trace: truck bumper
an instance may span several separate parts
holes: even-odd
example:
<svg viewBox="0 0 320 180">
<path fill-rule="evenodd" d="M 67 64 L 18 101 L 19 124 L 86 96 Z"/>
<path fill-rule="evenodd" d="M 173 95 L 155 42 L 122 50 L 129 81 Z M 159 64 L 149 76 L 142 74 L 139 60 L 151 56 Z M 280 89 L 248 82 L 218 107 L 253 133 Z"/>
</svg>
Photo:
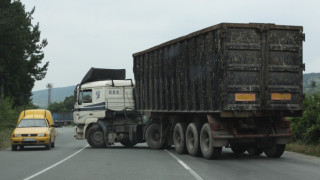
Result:
<svg viewBox="0 0 320 180">
<path fill-rule="evenodd" d="M 84 134 L 84 129 L 77 126 L 75 126 L 74 131 L 74 136 L 77 140 L 81 140 L 85 139 Z"/>
</svg>

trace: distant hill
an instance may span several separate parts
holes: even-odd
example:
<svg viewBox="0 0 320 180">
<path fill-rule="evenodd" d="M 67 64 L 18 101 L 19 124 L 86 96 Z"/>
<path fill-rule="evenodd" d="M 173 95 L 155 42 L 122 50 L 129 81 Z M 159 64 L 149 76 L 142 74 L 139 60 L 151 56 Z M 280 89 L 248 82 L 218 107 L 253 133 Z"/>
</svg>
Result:
<svg viewBox="0 0 320 180">
<path fill-rule="evenodd" d="M 70 96 L 74 94 L 75 85 L 73 86 L 64 87 L 56 88 L 52 88 L 51 93 L 51 102 L 60 102 L 64 101 L 65 97 L 66 97 Z M 41 108 L 47 108 L 48 100 L 48 89 L 44 89 L 44 90 L 35 91 L 31 92 L 33 93 L 32 99 L 33 103 Z"/>
<path fill-rule="evenodd" d="M 303 85 L 304 93 L 307 94 L 311 94 L 317 92 L 319 93 L 320 91 L 320 73 L 310 73 L 308 74 L 304 74 L 303 77 Z M 315 87 L 312 87 L 312 82 L 314 82 Z"/>
</svg>

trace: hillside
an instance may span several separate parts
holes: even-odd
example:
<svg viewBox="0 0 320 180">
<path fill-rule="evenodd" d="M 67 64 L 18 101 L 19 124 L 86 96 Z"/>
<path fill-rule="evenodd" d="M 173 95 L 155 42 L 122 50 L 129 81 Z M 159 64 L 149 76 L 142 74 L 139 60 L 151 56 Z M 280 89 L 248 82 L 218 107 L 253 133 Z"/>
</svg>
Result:
<svg viewBox="0 0 320 180">
<path fill-rule="evenodd" d="M 51 102 L 59 102 L 64 101 L 65 97 L 73 95 L 75 87 L 76 86 L 67 86 L 69 87 L 52 88 L 51 93 Z M 32 100 L 33 98 L 33 103 L 41 108 L 47 108 L 48 100 L 48 89 L 43 89 L 45 90 L 34 91 L 33 93 Z"/>
</svg>

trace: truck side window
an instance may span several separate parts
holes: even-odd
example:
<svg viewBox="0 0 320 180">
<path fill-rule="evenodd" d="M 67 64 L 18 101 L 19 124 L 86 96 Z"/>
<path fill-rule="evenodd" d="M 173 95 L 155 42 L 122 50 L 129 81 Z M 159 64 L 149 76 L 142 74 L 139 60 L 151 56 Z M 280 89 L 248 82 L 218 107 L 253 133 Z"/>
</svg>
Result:
<svg viewBox="0 0 320 180">
<path fill-rule="evenodd" d="M 83 98 L 82 96 L 83 99 L 83 103 L 92 103 L 92 90 L 91 89 L 89 90 L 83 90 Z"/>
</svg>

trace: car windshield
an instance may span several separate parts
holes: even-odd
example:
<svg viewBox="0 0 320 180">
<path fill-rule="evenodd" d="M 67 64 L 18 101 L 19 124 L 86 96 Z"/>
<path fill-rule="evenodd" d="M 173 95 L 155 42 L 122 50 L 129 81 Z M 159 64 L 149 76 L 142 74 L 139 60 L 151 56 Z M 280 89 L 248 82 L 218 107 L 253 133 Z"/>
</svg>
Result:
<svg viewBox="0 0 320 180">
<path fill-rule="evenodd" d="M 18 127 L 47 127 L 47 123 L 46 123 L 45 119 L 22 119 L 19 124 Z"/>
</svg>

